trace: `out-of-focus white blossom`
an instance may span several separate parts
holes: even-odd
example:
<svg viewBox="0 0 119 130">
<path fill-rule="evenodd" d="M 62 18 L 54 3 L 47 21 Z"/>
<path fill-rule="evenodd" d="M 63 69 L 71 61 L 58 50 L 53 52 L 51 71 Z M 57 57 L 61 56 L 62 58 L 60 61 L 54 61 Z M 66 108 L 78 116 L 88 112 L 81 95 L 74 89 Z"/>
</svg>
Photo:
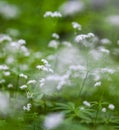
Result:
<svg viewBox="0 0 119 130">
<path fill-rule="evenodd" d="M 6 65 L 0 65 L 0 70 L 4 70 L 2 71 L 7 70 L 10 68 Z"/>
<path fill-rule="evenodd" d="M 1 14 L 3 18 L 4 17 L 6 19 L 11 19 L 15 18 L 19 16 L 19 9 L 14 5 L 8 4 L 7 2 L 3 1 L 1 2 L 0 3 L 0 16 Z"/>
<path fill-rule="evenodd" d="M 81 25 L 80 24 L 76 22 L 72 22 L 72 25 L 74 29 L 81 30 Z"/>
<path fill-rule="evenodd" d="M 104 112 L 104 113 L 108 110 L 105 108 L 106 107 L 102 108 L 102 112 Z"/>
<path fill-rule="evenodd" d="M 67 41 L 63 41 L 62 44 L 67 47 L 72 47 L 72 44 L 71 43 Z"/>
<path fill-rule="evenodd" d="M 108 108 L 111 110 L 114 110 L 115 108 L 114 104 L 109 104 Z"/>
<path fill-rule="evenodd" d="M 37 65 L 36 68 L 40 70 L 53 73 L 53 70 L 51 69 L 51 65 L 49 64 L 47 60 L 43 59 L 41 61 L 45 64 L 43 65 Z"/>
<path fill-rule="evenodd" d="M 22 73 L 18 75 L 20 76 L 18 77 L 21 77 L 25 79 L 29 78 L 28 77 L 28 76 Z"/>
<path fill-rule="evenodd" d="M 28 99 L 34 98 L 33 97 L 33 93 L 29 92 L 26 93 Z"/>
<path fill-rule="evenodd" d="M 45 79 L 43 78 L 41 79 L 40 79 L 39 83 L 40 81 L 40 87 L 43 87 L 45 84 Z"/>
<path fill-rule="evenodd" d="M 13 83 L 12 85 L 11 83 L 6 86 L 9 88 L 13 88 Z"/>
<path fill-rule="evenodd" d="M 46 11 L 44 15 L 45 19 L 47 17 L 54 17 L 52 18 L 57 17 L 62 17 L 62 14 L 60 12 L 56 11 L 52 12 L 50 11 Z"/>
<path fill-rule="evenodd" d="M 9 36 L 4 34 L 0 34 L 0 43 L 4 41 L 11 41 L 12 40 L 10 36 L 9 38 Z"/>
<path fill-rule="evenodd" d="M 5 71 L 3 72 L 4 76 L 10 76 L 11 74 L 9 71 Z"/>
<path fill-rule="evenodd" d="M 52 36 L 53 38 L 58 39 L 61 37 L 56 33 L 53 33 Z"/>
<path fill-rule="evenodd" d="M 116 71 L 115 70 L 110 68 L 101 68 L 101 72 L 103 73 L 107 73 L 112 74 Z"/>
<path fill-rule="evenodd" d="M 27 88 L 27 85 L 23 85 L 19 87 L 21 88 L 19 89 L 23 90 Z"/>
<path fill-rule="evenodd" d="M 68 0 L 68 1 L 64 3 L 61 5 L 59 10 L 62 12 L 63 16 L 70 16 L 75 15 L 75 14 L 84 10 L 84 3 L 82 1 L 76 0 L 71 0 L 73 1 Z"/>
<path fill-rule="evenodd" d="M 103 45 L 107 45 L 112 43 L 111 42 L 109 39 L 105 38 L 101 39 L 100 41 Z"/>
<path fill-rule="evenodd" d="M 31 109 L 31 105 L 32 107 L 31 103 L 29 103 L 25 106 L 23 106 L 23 110 L 28 111 L 32 110 Z"/>
<path fill-rule="evenodd" d="M 99 47 L 98 50 L 103 53 L 108 54 L 111 52 L 107 49 L 103 47 Z"/>
<path fill-rule="evenodd" d="M 95 87 L 101 86 L 101 81 L 99 81 L 95 83 L 94 86 Z"/>
<path fill-rule="evenodd" d="M 2 84 L 6 82 L 6 80 L 5 79 L 1 79 L 0 82 L 0 84 Z"/>
<path fill-rule="evenodd" d="M 64 115 L 60 113 L 56 113 L 54 114 L 50 114 L 46 116 L 44 123 L 44 127 L 49 130 L 55 128 L 60 125 L 63 121 L 64 119 Z"/>
<path fill-rule="evenodd" d="M 75 39 L 75 40 L 77 43 L 83 40 L 86 40 L 88 38 L 94 37 L 94 34 L 93 33 L 90 33 L 86 34 L 81 34 L 76 36 Z"/>
<path fill-rule="evenodd" d="M 29 84 L 35 84 L 36 82 L 36 80 L 30 80 L 26 83 Z"/>
<path fill-rule="evenodd" d="M 115 26 L 119 26 L 119 15 L 111 15 L 113 16 L 108 16 L 106 19 L 107 22 Z"/>
<path fill-rule="evenodd" d="M 48 45 L 48 47 L 54 48 L 57 49 L 59 44 L 59 42 L 55 40 L 51 40 Z"/>
<path fill-rule="evenodd" d="M 83 101 L 83 104 L 88 107 L 92 106 L 91 105 L 88 101 Z"/>
<path fill-rule="evenodd" d="M 22 45 L 26 44 L 26 41 L 24 39 L 20 39 L 19 41 L 18 39 L 18 44 Z"/>
</svg>

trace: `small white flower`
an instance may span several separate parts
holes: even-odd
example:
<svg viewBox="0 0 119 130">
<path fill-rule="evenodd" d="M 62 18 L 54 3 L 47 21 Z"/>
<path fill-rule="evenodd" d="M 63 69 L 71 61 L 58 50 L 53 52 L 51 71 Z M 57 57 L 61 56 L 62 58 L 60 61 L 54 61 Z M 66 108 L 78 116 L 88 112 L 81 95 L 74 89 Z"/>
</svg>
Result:
<svg viewBox="0 0 119 130">
<path fill-rule="evenodd" d="M 11 73 L 9 71 L 5 71 L 4 74 L 4 76 L 10 76 Z"/>
<path fill-rule="evenodd" d="M 55 12 L 47 11 L 46 13 L 45 11 L 44 18 L 49 17 L 54 17 L 52 18 L 57 17 L 62 17 L 61 13 L 56 11 Z"/>
<path fill-rule="evenodd" d="M 41 59 L 42 62 L 46 65 L 48 65 L 48 61 L 45 59 Z"/>
<path fill-rule="evenodd" d="M 27 95 L 28 100 L 29 99 L 33 98 L 33 93 L 28 92 L 26 93 Z"/>
<path fill-rule="evenodd" d="M 23 110 L 30 111 L 31 109 L 31 103 L 29 103 L 25 106 L 23 106 Z"/>
<path fill-rule="evenodd" d="M 109 39 L 105 38 L 101 39 L 100 41 L 103 45 L 107 45 L 112 43 L 111 42 Z"/>
<path fill-rule="evenodd" d="M 8 70 L 10 68 L 6 65 L 0 65 L 0 70 Z"/>
<path fill-rule="evenodd" d="M 4 18 L 8 19 L 12 19 L 18 17 L 19 13 L 19 9 L 15 6 L 7 3 L 8 2 L 2 1 L 4 2 L 0 2 L 0 13 Z"/>
<path fill-rule="evenodd" d="M 99 81 L 95 83 L 94 86 L 94 87 L 101 86 L 101 81 Z"/>
<path fill-rule="evenodd" d="M 26 44 L 26 41 L 22 39 L 18 40 L 18 42 L 21 46 L 22 45 Z"/>
<path fill-rule="evenodd" d="M 8 84 L 7 87 L 9 88 L 13 88 L 13 84 Z"/>
<path fill-rule="evenodd" d="M 78 109 L 82 110 L 86 109 L 82 106 Z"/>
<path fill-rule="evenodd" d="M 88 107 L 92 106 L 91 105 L 88 101 L 83 101 L 83 104 Z"/>
<path fill-rule="evenodd" d="M 55 40 L 51 40 L 48 45 L 48 47 L 57 49 L 59 44 L 59 42 Z"/>
<path fill-rule="evenodd" d="M 98 48 L 100 52 L 102 52 L 106 54 L 109 54 L 111 52 L 109 50 L 103 47 L 100 47 Z"/>
<path fill-rule="evenodd" d="M 103 73 L 107 73 L 112 74 L 116 71 L 114 69 L 108 68 L 102 68 L 101 71 Z"/>
<path fill-rule="evenodd" d="M 11 41 L 12 40 L 11 37 L 7 36 L 9 35 L 0 34 L 0 43 L 4 41 Z"/>
<path fill-rule="evenodd" d="M 30 80 L 26 83 L 29 84 L 35 84 L 36 82 L 36 80 Z"/>
<path fill-rule="evenodd" d="M 106 108 L 102 108 L 102 112 L 106 113 L 104 112 L 106 112 Z"/>
<path fill-rule="evenodd" d="M 113 104 L 109 104 L 108 108 L 111 110 L 114 110 L 115 108 L 115 106 Z"/>
<path fill-rule="evenodd" d="M 45 128 L 50 130 L 51 129 L 55 128 L 60 125 L 63 121 L 64 119 L 64 115 L 60 113 L 54 113 L 56 114 L 51 114 L 47 115 L 44 122 L 44 126 Z"/>
<path fill-rule="evenodd" d="M 49 67 L 51 66 L 48 62 L 48 61 L 44 59 L 40 60 L 45 64 L 43 65 L 37 65 L 36 68 L 40 70 L 53 73 L 53 70 Z"/>
<path fill-rule="evenodd" d="M 56 33 L 53 33 L 52 36 L 53 38 L 58 39 L 61 37 Z"/>
<path fill-rule="evenodd" d="M 81 25 L 80 24 L 76 22 L 72 22 L 72 25 L 74 29 L 81 30 Z"/>
<path fill-rule="evenodd" d="M 83 40 L 86 40 L 87 38 L 91 38 L 95 36 L 93 33 L 87 33 L 89 34 L 85 34 L 77 35 L 75 38 L 75 40 L 77 43 Z"/>
<path fill-rule="evenodd" d="M 0 85 L 1 84 L 6 82 L 5 79 L 1 79 L 0 81 Z"/>
<path fill-rule="evenodd" d="M 22 90 L 27 88 L 27 85 L 24 85 L 20 86 L 20 89 Z"/>
<path fill-rule="evenodd" d="M 69 0 L 67 1 L 61 5 L 60 10 L 64 16 L 71 16 L 77 14 L 79 12 L 83 11 L 84 7 L 84 2 L 83 1 L 75 0 Z"/>
<path fill-rule="evenodd" d="M 18 77 L 21 77 L 27 79 L 28 77 L 28 76 L 22 73 L 18 75 L 20 76 Z"/>
<path fill-rule="evenodd" d="M 43 78 L 41 79 L 40 79 L 39 83 L 40 81 L 40 87 L 43 87 L 45 84 L 45 79 Z"/>
</svg>

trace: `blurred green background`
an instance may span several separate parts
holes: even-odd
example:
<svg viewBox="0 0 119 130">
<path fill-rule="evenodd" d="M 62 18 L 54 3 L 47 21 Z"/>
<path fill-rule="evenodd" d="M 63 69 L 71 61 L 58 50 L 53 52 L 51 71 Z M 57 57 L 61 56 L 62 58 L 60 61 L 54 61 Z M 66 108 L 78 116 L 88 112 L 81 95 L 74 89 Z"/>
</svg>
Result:
<svg viewBox="0 0 119 130">
<path fill-rule="evenodd" d="M 118 39 L 119 35 L 119 18 L 115 19 L 117 23 L 117 24 L 112 23 L 107 19 L 106 21 L 106 18 L 110 16 L 114 16 L 119 14 L 118 8 L 119 4 L 119 0 L 77 0 L 77 1 L 82 3 L 83 4 L 83 8 L 78 10 L 80 11 L 71 15 L 67 15 L 60 19 L 56 18 L 53 19 L 49 18 L 44 18 L 43 16 L 46 11 L 55 11 L 60 9 L 63 4 L 67 2 L 76 1 L 76 0 L 62 0 L 58 1 L 54 0 L 23 0 L 0 0 L 0 9 L 1 7 L 3 2 L 11 6 L 12 5 L 18 8 L 18 15 L 13 18 L 6 18 L 5 19 L 4 14 L 0 13 L 0 33 L 10 34 L 15 39 L 21 38 L 26 40 L 28 44 L 28 46 L 31 46 L 35 48 L 33 49 L 45 49 L 48 43 L 51 38 L 51 34 L 55 32 L 60 34 L 62 41 L 63 39 L 67 40 L 71 39 L 74 34 L 74 30 L 72 29 L 71 22 L 75 21 L 78 22 L 82 25 L 82 29 L 81 33 L 85 33 L 92 32 L 94 33 L 101 38 L 108 38 L 113 41 L 113 45 L 115 45 L 115 43 Z M 71 11 L 71 6 L 67 10 Z"/>
</svg>

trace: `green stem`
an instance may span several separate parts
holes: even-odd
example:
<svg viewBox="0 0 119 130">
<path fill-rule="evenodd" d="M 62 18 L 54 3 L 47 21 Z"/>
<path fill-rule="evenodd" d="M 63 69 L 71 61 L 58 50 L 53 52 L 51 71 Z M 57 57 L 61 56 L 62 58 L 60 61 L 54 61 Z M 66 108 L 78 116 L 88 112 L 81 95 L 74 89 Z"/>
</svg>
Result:
<svg viewBox="0 0 119 130">
<path fill-rule="evenodd" d="M 79 96 L 81 96 L 83 88 L 84 88 L 86 81 L 88 77 L 89 71 L 87 71 L 85 77 L 83 81 L 79 92 Z"/>
</svg>

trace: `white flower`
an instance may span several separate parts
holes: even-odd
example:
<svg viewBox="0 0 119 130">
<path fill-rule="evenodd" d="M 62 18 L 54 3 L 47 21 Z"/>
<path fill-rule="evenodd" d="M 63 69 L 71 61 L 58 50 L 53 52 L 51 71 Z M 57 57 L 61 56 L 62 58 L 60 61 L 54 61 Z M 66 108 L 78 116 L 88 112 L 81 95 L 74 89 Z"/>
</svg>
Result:
<svg viewBox="0 0 119 130">
<path fill-rule="evenodd" d="M 88 107 L 92 106 L 91 105 L 88 101 L 83 101 L 83 104 Z"/>
<path fill-rule="evenodd" d="M 0 70 L 8 70 L 10 68 L 6 65 L 0 65 Z"/>
<path fill-rule="evenodd" d="M 106 113 L 104 112 L 106 112 L 106 108 L 102 108 L 102 112 Z"/>
<path fill-rule="evenodd" d="M 103 73 L 107 73 L 112 74 L 116 71 L 114 69 L 108 68 L 102 68 L 101 71 Z"/>
<path fill-rule="evenodd" d="M 113 104 L 109 104 L 108 108 L 111 110 L 114 110 L 115 108 L 115 106 Z"/>
<path fill-rule="evenodd" d="M 71 0 L 73 1 L 68 0 L 67 2 L 63 3 L 63 5 L 61 5 L 60 9 L 62 13 L 64 16 L 68 16 L 71 15 L 71 16 L 83 10 L 84 8 L 84 3 L 81 1 L 75 0 Z"/>
<path fill-rule="evenodd" d="M 50 114 L 46 116 L 44 123 L 44 127 L 47 129 L 51 129 L 55 128 L 63 122 L 64 118 L 63 114 L 59 113 L 54 113 L 56 114 Z"/>
<path fill-rule="evenodd" d="M 48 61 L 45 59 L 41 59 L 42 62 L 46 65 L 48 65 Z"/>
<path fill-rule="evenodd" d="M 16 18 L 19 14 L 19 10 L 16 6 L 8 4 L 8 3 L 4 1 L 5 2 L 0 2 L 0 13 L 4 18 L 9 19 Z"/>
<path fill-rule="evenodd" d="M 22 39 L 18 40 L 18 42 L 21 46 L 22 45 L 26 44 L 26 41 Z"/>
<path fill-rule="evenodd" d="M 59 42 L 55 40 L 51 40 L 48 45 L 48 47 L 54 48 L 57 49 L 59 44 Z"/>
<path fill-rule="evenodd" d="M 0 85 L 1 84 L 6 82 L 5 79 L 1 79 L 0 81 Z"/>
<path fill-rule="evenodd" d="M 102 52 L 106 54 L 109 54 L 111 52 L 109 50 L 103 47 L 99 47 L 98 49 L 101 53 Z"/>
<path fill-rule="evenodd" d="M 8 84 L 7 87 L 9 88 L 13 88 L 13 84 Z"/>
<path fill-rule="evenodd" d="M 40 81 L 40 87 L 43 87 L 45 84 L 45 79 L 43 78 L 41 79 L 40 79 L 39 83 Z"/>
<path fill-rule="evenodd" d="M 72 22 L 72 25 L 74 29 L 81 30 L 81 25 L 80 24 L 76 22 Z"/>
<path fill-rule="evenodd" d="M 26 93 L 27 95 L 28 100 L 29 99 L 33 98 L 33 93 L 28 92 Z"/>
<path fill-rule="evenodd" d="M 8 71 L 4 71 L 4 76 L 10 76 L 11 73 Z"/>
<path fill-rule="evenodd" d="M 108 16 L 106 19 L 107 22 L 115 26 L 119 26 L 119 15 L 111 15 L 113 16 Z"/>
<path fill-rule="evenodd" d="M 27 88 L 27 85 L 24 85 L 20 86 L 20 89 L 22 90 Z"/>
<path fill-rule="evenodd" d="M 23 110 L 30 111 L 31 109 L 31 103 L 29 103 L 25 106 L 23 106 Z"/>
<path fill-rule="evenodd" d="M 30 80 L 26 83 L 29 84 L 35 84 L 36 82 L 36 80 Z"/>
<path fill-rule="evenodd" d="M 86 34 L 81 34 L 76 36 L 75 39 L 76 42 L 79 42 L 88 38 L 91 38 L 95 36 L 93 33 L 90 33 Z"/>
<path fill-rule="evenodd" d="M 46 11 L 44 15 L 45 19 L 47 17 L 62 17 L 61 13 L 57 11 L 53 12 L 50 11 Z"/>
<path fill-rule="evenodd" d="M 22 73 L 18 75 L 20 76 L 18 77 L 21 77 L 27 79 L 28 77 L 28 76 Z"/>
<path fill-rule="evenodd" d="M 11 41 L 12 40 L 11 37 L 7 36 L 9 35 L 0 34 L 0 43 L 4 41 Z"/>
<path fill-rule="evenodd" d="M 94 87 L 101 86 L 101 81 L 97 81 L 94 85 Z"/>
<path fill-rule="evenodd" d="M 43 65 L 37 65 L 36 68 L 40 70 L 53 73 L 53 70 L 49 67 L 51 66 L 48 62 L 48 61 L 44 59 L 40 60 L 45 64 Z"/>
<path fill-rule="evenodd" d="M 105 38 L 101 39 L 100 42 L 104 45 L 111 44 L 111 41 L 109 39 Z"/>
<path fill-rule="evenodd" d="M 53 38 L 58 39 L 61 37 L 56 33 L 53 33 L 52 36 Z"/>
<path fill-rule="evenodd" d="M 83 110 L 84 110 L 86 109 L 82 106 L 78 109 Z"/>
</svg>

